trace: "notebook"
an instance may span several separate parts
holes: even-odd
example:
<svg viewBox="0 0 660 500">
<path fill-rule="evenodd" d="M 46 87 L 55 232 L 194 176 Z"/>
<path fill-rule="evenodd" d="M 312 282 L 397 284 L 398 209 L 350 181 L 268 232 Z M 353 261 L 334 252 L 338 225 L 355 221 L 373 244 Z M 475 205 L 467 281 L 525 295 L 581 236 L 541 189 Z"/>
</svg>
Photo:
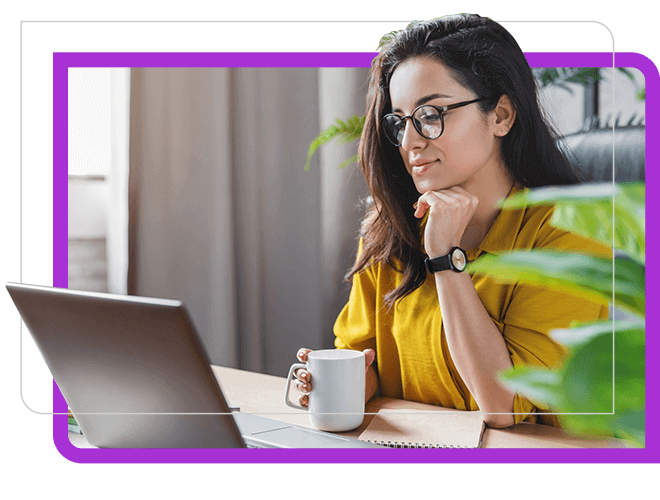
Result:
<svg viewBox="0 0 660 500">
<path fill-rule="evenodd" d="M 365 430 L 360 434 L 359 439 L 365 442 L 393 448 L 480 448 L 485 430 L 485 425 L 482 416 L 479 412 L 458 412 L 403 410 L 381 409 L 373 418 Z"/>
<path fill-rule="evenodd" d="M 380 446 L 352 438 L 313 430 L 250 414 L 231 412 L 186 309 L 180 301 L 82 291 L 9 283 L 6 287 L 73 414 L 87 444 L 93 447 L 112 448 L 231 448 L 235 447 L 280 448 L 375 448 Z"/>
</svg>

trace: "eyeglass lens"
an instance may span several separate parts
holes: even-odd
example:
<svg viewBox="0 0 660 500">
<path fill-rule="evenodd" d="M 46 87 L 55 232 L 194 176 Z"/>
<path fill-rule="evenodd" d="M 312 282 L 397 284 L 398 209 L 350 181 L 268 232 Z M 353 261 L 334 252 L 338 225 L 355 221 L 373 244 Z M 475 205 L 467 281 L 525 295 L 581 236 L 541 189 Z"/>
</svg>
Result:
<svg viewBox="0 0 660 500">
<path fill-rule="evenodd" d="M 429 106 L 421 106 L 414 111 L 411 119 L 416 130 L 424 137 L 431 140 L 439 137 L 443 131 L 443 119 L 441 114 L 436 108 Z M 384 132 L 389 140 L 397 147 L 402 144 L 405 128 L 405 121 L 395 115 L 391 114 L 385 117 L 383 121 Z"/>
</svg>

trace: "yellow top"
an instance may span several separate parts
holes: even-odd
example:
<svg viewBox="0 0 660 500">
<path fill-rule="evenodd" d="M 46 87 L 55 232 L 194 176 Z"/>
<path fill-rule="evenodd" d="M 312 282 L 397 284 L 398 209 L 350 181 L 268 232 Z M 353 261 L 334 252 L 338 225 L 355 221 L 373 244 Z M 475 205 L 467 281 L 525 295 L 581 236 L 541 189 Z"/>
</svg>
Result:
<svg viewBox="0 0 660 500">
<path fill-rule="evenodd" d="M 464 410 L 479 410 L 477 404 L 462 379 L 451 358 L 444 331 L 434 277 L 429 274 L 423 285 L 398 302 L 388 311 L 383 298 L 386 293 L 400 284 L 403 276 L 388 265 L 375 264 L 354 276 L 349 301 L 339 315 L 334 327 L 336 348 L 360 349 L 375 348 L 381 395 L 388 397 L 409 400 Z M 550 329 L 567 328 L 572 321 L 588 321 L 609 317 L 608 304 L 594 302 L 534 285 L 498 282 L 489 277 L 477 274 L 472 276 L 473 283 L 484 306 L 502 334 L 514 365 L 530 365 L 557 367 L 565 350 L 548 336 Z M 497 253 L 518 249 L 543 248 L 594 254 L 611 257 L 612 251 L 598 242 L 549 226 L 553 207 L 541 206 L 515 210 L 502 210 L 479 247 L 466 252 L 470 262 L 483 253 Z M 544 411 L 517 394 L 514 403 L 515 423 L 522 421 L 559 425 L 555 415 L 543 415 Z"/>
</svg>

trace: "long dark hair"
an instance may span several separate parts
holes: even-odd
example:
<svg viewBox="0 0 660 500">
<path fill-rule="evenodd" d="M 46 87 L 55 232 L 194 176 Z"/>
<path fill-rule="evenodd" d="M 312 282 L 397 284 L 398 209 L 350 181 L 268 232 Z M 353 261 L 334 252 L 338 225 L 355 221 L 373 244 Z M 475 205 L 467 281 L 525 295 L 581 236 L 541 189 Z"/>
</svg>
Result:
<svg viewBox="0 0 660 500">
<path fill-rule="evenodd" d="M 514 178 L 525 187 L 574 184 L 582 180 L 557 145 L 555 133 L 543 114 L 537 98 L 537 85 L 525 56 L 515 40 L 501 25 L 487 18 L 465 14 L 440 18 L 425 22 L 414 22 L 404 30 L 391 34 L 372 64 L 368 96 L 366 119 L 358 150 L 361 167 L 373 199 L 373 205 L 368 210 L 362 225 L 363 248 L 359 258 L 347 275 L 347 280 L 370 264 L 377 262 L 390 265 L 403 274 L 402 284 L 385 295 L 385 301 L 390 306 L 419 287 L 426 278 L 419 221 L 408 208 L 420 197 L 411 177 L 407 172 L 398 149 L 385 138 L 380 127 L 380 119 L 391 110 L 389 87 L 392 74 L 403 61 L 416 57 L 430 57 L 447 66 L 457 81 L 476 95 L 487 99 L 477 104 L 484 113 L 493 111 L 502 95 L 508 95 L 516 109 L 515 122 L 501 142 L 501 152 L 504 162 Z"/>
</svg>

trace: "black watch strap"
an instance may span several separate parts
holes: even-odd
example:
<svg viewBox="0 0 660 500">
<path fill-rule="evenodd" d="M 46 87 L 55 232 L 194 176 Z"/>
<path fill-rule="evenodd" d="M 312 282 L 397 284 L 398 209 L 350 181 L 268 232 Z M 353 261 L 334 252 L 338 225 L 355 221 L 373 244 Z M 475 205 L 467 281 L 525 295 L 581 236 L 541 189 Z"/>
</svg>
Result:
<svg viewBox="0 0 660 500">
<path fill-rule="evenodd" d="M 449 254 L 431 259 L 427 258 L 425 261 L 425 265 L 428 272 L 432 274 L 445 270 L 452 270 L 456 272 L 462 272 L 467 267 L 467 257 L 465 251 L 459 247 L 453 247 L 449 253 Z"/>
</svg>

